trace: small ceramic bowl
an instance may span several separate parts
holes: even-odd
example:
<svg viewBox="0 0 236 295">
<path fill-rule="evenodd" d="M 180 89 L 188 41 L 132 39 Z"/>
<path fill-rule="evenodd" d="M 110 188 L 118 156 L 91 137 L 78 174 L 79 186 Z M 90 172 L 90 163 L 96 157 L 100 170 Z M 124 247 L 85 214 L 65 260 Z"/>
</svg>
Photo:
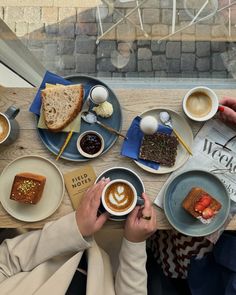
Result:
<svg viewBox="0 0 236 295">
<path fill-rule="evenodd" d="M 98 132 L 91 130 L 87 130 L 89 131 L 86 131 L 81 134 L 80 135 L 77 140 L 77 148 L 80 154 L 85 157 L 88 158 L 94 158 L 98 156 L 103 152 L 104 148 L 104 140 L 102 136 Z"/>
</svg>

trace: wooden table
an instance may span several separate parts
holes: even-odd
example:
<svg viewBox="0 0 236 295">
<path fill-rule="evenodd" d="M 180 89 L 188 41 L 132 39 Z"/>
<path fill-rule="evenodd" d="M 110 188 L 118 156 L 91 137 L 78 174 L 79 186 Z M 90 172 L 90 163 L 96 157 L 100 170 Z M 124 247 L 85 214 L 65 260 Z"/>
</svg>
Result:
<svg viewBox="0 0 236 295">
<path fill-rule="evenodd" d="M 32 88 L 6 88 L 0 87 L 0 111 L 5 111 L 11 105 L 19 106 L 21 110 L 17 117 L 20 127 L 20 135 L 16 142 L 9 147 L 0 151 L 0 173 L 4 167 L 17 157 L 34 154 L 42 156 L 54 162 L 63 173 L 74 169 L 78 166 L 77 162 L 68 161 L 61 159 L 56 163 L 55 156 L 49 152 L 41 141 L 37 133 L 34 115 L 28 111 L 30 105 L 36 93 L 36 89 Z M 188 89 L 159 90 L 155 89 L 116 89 L 115 92 L 122 106 L 123 118 L 123 132 L 125 133 L 134 117 L 144 111 L 156 107 L 164 107 L 172 109 L 182 114 L 181 100 Z M 115 145 L 106 153 L 102 156 L 89 162 L 93 165 L 97 176 L 104 170 L 116 166 L 123 166 L 131 169 L 138 173 L 144 182 L 147 194 L 153 200 L 169 176 L 168 174 L 158 175 L 152 174 L 145 171 L 138 167 L 132 160 L 120 156 L 120 151 L 122 139 L 118 139 Z M 10 216 L 0 204 L 0 227 L 5 228 L 40 228 L 48 221 L 55 220 L 73 210 L 67 192 L 66 192 L 61 205 L 57 211 L 50 217 L 40 222 L 28 223 L 19 221 Z M 158 229 L 170 229 L 171 227 L 167 221 L 162 210 L 156 207 L 158 214 Z M 227 90 L 215 90 L 220 97 L 227 95 L 236 97 L 236 90 Z M 195 135 L 202 125 L 188 121 Z M 234 218 L 226 228 L 230 230 L 236 229 L 236 218 Z M 115 222 L 109 222 L 105 225 L 108 227 L 120 228 L 121 223 Z"/>
</svg>

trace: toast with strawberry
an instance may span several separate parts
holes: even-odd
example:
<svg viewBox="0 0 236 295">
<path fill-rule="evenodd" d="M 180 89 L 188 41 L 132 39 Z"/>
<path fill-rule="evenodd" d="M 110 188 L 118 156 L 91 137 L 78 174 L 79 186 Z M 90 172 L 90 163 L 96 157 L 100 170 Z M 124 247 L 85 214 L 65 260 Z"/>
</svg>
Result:
<svg viewBox="0 0 236 295">
<path fill-rule="evenodd" d="M 209 224 L 217 214 L 221 208 L 222 206 L 220 202 L 218 201 L 211 195 L 199 187 L 193 187 L 185 198 L 182 203 L 183 208 L 190 214 L 194 217 L 201 221 L 202 223 Z"/>
</svg>

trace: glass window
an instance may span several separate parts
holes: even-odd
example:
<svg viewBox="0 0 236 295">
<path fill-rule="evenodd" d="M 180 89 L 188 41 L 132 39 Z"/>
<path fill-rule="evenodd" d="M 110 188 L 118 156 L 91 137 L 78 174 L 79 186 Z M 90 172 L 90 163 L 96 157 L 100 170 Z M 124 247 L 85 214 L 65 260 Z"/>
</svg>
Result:
<svg viewBox="0 0 236 295">
<path fill-rule="evenodd" d="M 153 78 L 162 79 L 170 78 L 199 79 L 231 79 L 236 77 L 236 1 L 230 0 L 119 0 L 64 1 L 58 0 L 33 1 L 34 6 L 29 6 L 29 0 L 15 1 L 3 1 L 4 5 L 0 7 L 0 16 L 44 68 L 64 76 L 74 74 L 87 74 L 93 76 L 119 78 L 142 78 L 142 80 Z"/>
</svg>

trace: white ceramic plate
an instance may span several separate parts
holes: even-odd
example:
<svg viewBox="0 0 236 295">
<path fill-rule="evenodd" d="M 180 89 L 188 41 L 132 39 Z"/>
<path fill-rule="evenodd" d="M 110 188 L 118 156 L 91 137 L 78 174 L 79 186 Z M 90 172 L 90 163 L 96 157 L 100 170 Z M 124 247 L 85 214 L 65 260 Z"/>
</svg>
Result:
<svg viewBox="0 0 236 295">
<path fill-rule="evenodd" d="M 29 222 L 33 222 L 41 220 L 46 218 L 55 212 L 61 203 L 65 191 L 64 180 L 62 173 L 59 170 L 53 163 L 45 158 L 39 156 L 31 155 L 29 156 L 25 156 L 18 158 L 13 161 L 7 166 L 4 169 L 0 177 L 0 188 L 1 186 L 0 198 L 2 205 L 7 212 L 12 216 L 19 220 Z M 43 175 L 46 177 L 46 182 L 41 200 L 37 204 L 33 205 L 27 204 L 22 204 L 10 199 L 11 189 L 15 175 L 24 172 L 30 172 Z"/>
<path fill-rule="evenodd" d="M 158 121 L 160 124 L 160 121 L 159 116 L 160 112 L 165 111 L 169 113 L 171 115 L 173 127 L 175 128 L 182 137 L 188 146 L 192 149 L 193 140 L 193 136 L 191 128 L 185 119 L 180 115 L 174 111 L 170 109 L 160 108 L 156 108 L 144 112 L 139 116 L 142 118 L 148 115 L 154 116 Z M 136 164 L 145 170 L 152 173 L 159 174 L 169 173 L 176 170 L 182 166 L 188 159 L 189 158 L 189 154 L 181 144 L 178 145 L 176 161 L 174 166 L 170 167 L 162 166 L 157 170 L 154 169 L 135 161 Z"/>
</svg>

